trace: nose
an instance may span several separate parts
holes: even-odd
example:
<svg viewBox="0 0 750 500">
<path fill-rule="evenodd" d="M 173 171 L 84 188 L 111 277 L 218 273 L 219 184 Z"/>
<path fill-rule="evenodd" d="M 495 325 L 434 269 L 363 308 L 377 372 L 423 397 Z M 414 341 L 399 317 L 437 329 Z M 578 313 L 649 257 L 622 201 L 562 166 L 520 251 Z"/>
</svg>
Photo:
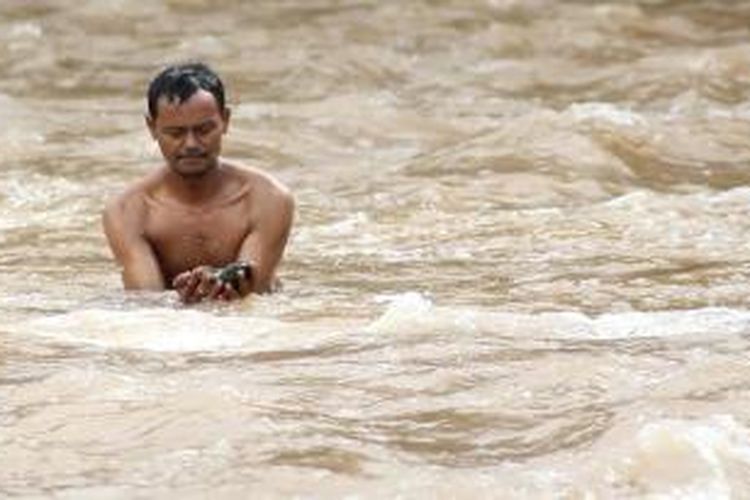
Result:
<svg viewBox="0 0 750 500">
<path fill-rule="evenodd" d="M 199 143 L 196 135 L 194 131 L 188 130 L 186 134 L 185 139 L 184 147 L 189 150 L 198 147 Z"/>
</svg>

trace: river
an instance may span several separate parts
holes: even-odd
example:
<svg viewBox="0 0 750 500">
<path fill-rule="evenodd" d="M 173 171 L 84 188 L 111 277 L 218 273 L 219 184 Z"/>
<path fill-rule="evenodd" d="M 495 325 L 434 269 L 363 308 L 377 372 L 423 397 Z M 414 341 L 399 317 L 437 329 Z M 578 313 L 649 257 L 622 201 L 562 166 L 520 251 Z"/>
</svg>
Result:
<svg viewBox="0 0 750 500">
<path fill-rule="evenodd" d="M 749 499 L 750 485 L 750 0 L 403 0 L 80 0 L 1 0 L 0 19 L 0 498 L 41 498 L 578 499 L 640 498 Z M 145 88 L 163 64 L 195 59 L 206 61 L 223 76 L 233 114 L 224 154 L 273 173 L 293 191 L 297 202 L 296 221 L 282 266 L 283 292 L 235 303 L 181 306 L 172 293 L 125 293 L 102 232 L 99 214 L 105 201 L 162 160 L 144 125 Z"/>
</svg>

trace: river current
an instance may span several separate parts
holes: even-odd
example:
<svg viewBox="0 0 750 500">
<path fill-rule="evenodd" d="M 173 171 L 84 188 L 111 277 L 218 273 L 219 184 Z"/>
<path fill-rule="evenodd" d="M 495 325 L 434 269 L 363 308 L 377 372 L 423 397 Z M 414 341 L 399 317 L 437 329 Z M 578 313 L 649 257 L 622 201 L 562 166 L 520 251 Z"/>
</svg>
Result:
<svg viewBox="0 0 750 500">
<path fill-rule="evenodd" d="M 80 0 L 0 0 L 0 498 L 463 498 L 578 499 L 641 498 L 748 499 L 750 491 L 750 0 L 403 0 Z M 296 221 L 281 270 L 284 291 L 231 304 L 180 305 L 172 293 L 125 293 L 100 228 L 103 202 L 162 160 L 144 125 L 145 88 L 163 64 L 195 59 L 206 61 L 223 76 L 233 114 L 224 155 L 267 170 L 290 187 L 297 201 Z"/>
</svg>

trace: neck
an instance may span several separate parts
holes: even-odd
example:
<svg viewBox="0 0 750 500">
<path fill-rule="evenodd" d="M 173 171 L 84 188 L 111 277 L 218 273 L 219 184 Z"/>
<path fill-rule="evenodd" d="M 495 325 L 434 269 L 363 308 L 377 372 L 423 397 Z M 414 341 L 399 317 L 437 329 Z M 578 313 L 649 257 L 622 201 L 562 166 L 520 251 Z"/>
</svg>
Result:
<svg viewBox="0 0 750 500">
<path fill-rule="evenodd" d="M 217 165 L 204 173 L 193 176 L 184 176 L 167 167 L 165 177 L 165 183 L 172 196 L 179 201 L 190 204 L 211 200 L 219 193 L 221 186 L 221 179 L 223 175 L 223 169 L 221 163 L 217 161 Z"/>
</svg>

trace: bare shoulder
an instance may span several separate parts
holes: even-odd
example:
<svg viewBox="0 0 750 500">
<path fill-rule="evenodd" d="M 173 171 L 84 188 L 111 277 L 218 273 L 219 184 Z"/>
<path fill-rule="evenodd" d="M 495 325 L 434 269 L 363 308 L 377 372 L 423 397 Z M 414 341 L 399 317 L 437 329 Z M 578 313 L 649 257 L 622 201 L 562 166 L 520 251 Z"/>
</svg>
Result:
<svg viewBox="0 0 750 500">
<path fill-rule="evenodd" d="M 294 207 L 294 199 L 290 190 L 280 181 L 268 173 L 257 168 L 231 163 L 226 165 L 234 175 L 241 180 L 242 184 L 246 187 L 248 195 L 262 205 L 277 210 L 280 208 L 285 208 L 292 211 Z"/>
<path fill-rule="evenodd" d="M 131 184 L 123 191 L 111 197 L 105 204 L 103 215 L 105 223 L 110 222 L 121 223 L 126 222 L 133 223 L 142 219 L 146 209 L 146 201 L 149 192 L 155 182 L 154 176 L 147 176 Z"/>
</svg>

